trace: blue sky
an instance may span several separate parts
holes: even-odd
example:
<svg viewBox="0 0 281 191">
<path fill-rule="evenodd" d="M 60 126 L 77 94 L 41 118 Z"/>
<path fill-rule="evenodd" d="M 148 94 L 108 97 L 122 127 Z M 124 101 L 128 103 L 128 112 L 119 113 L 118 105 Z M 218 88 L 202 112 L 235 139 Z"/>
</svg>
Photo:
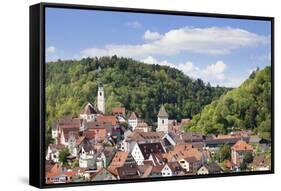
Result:
<svg viewBox="0 0 281 191">
<path fill-rule="evenodd" d="M 80 59 L 84 57 L 102 56 L 113 55 L 129 57 L 142 61 L 148 64 L 155 64 L 166 65 L 179 69 L 192 78 L 200 78 L 214 86 L 216 85 L 232 87 L 237 87 L 247 78 L 250 72 L 257 67 L 262 68 L 270 64 L 270 56 L 271 48 L 270 39 L 271 27 L 269 21 L 261 21 L 233 19 L 181 16 L 129 13 L 86 10 L 47 8 L 46 13 L 46 55 L 47 61 L 51 61 L 59 59 Z"/>
</svg>

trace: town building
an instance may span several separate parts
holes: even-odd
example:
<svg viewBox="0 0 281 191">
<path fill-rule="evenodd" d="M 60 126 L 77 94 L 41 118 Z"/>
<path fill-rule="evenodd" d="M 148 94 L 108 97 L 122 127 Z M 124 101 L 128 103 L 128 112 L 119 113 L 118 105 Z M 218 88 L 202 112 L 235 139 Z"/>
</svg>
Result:
<svg viewBox="0 0 281 191">
<path fill-rule="evenodd" d="M 157 120 L 157 131 L 162 131 L 168 133 L 168 114 L 165 109 L 164 106 L 165 105 L 162 105 L 157 116 L 158 117 Z"/>
</svg>

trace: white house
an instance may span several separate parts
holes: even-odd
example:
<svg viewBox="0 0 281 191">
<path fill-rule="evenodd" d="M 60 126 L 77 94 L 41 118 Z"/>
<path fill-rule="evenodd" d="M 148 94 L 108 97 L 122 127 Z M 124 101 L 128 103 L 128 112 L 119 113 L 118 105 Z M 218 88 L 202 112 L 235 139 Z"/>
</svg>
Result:
<svg viewBox="0 0 281 191">
<path fill-rule="evenodd" d="M 88 121 L 92 121 L 96 120 L 96 119 L 98 112 L 96 108 L 90 103 L 88 102 L 84 108 L 84 111 L 80 114 L 80 118 L 84 119 Z"/>
<path fill-rule="evenodd" d="M 136 143 L 133 148 L 131 154 L 135 160 L 138 165 L 143 165 L 143 162 L 145 159 L 142 153 L 138 144 Z"/>
<path fill-rule="evenodd" d="M 157 124 L 157 131 L 169 132 L 168 131 L 168 125 L 169 121 L 168 118 L 168 114 L 165 109 L 163 105 L 162 105 L 157 116 L 158 117 Z"/>
<path fill-rule="evenodd" d="M 142 165 L 144 160 L 148 160 L 150 156 L 152 153 L 157 154 L 155 153 L 160 154 L 165 153 L 165 151 L 161 143 L 159 142 L 157 143 L 149 143 L 135 144 L 134 146 L 131 154 L 135 160 L 138 165 Z"/>
<path fill-rule="evenodd" d="M 61 145 L 56 145 L 50 144 L 48 147 L 46 156 L 46 160 L 51 160 L 56 163 L 60 162 L 59 161 L 59 151 L 65 148 L 65 146 Z"/>
<path fill-rule="evenodd" d="M 129 125 L 131 126 L 133 131 L 134 131 L 138 124 L 138 118 L 136 113 L 134 112 L 132 112 L 128 120 Z"/>
<path fill-rule="evenodd" d="M 180 166 L 178 162 L 169 162 L 165 164 L 161 171 L 162 177 L 172 176 L 176 176 L 180 174 L 183 174 L 183 170 Z"/>
<path fill-rule="evenodd" d="M 166 163 L 161 171 L 162 176 L 165 177 L 169 176 L 173 176 L 173 174 L 172 170 L 169 166 L 168 163 Z"/>
<path fill-rule="evenodd" d="M 89 145 L 84 145 L 81 150 L 81 151 L 79 159 L 79 167 L 86 168 L 91 168 L 95 167 L 96 158 L 94 156 L 94 152 L 93 148 Z"/>
</svg>

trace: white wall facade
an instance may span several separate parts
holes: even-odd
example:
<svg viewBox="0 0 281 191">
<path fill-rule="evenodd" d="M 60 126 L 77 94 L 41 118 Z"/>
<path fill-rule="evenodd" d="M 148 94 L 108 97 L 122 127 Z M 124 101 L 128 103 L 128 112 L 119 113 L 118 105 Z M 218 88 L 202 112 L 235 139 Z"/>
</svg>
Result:
<svg viewBox="0 0 281 191">
<path fill-rule="evenodd" d="M 104 93 L 104 89 L 103 87 L 99 87 L 98 89 L 97 102 L 98 110 L 103 113 L 105 113 L 105 102 Z"/>
<path fill-rule="evenodd" d="M 168 131 L 168 118 L 160 117 L 158 117 L 157 124 L 157 131 L 169 132 Z"/>
</svg>

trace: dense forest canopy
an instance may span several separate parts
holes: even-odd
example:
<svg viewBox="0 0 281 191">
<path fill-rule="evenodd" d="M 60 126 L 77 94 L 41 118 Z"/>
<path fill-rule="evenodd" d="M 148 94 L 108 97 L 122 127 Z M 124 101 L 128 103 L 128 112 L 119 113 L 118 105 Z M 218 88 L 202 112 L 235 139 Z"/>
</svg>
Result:
<svg viewBox="0 0 281 191">
<path fill-rule="evenodd" d="M 46 101 L 47 125 L 49 126 L 55 120 L 64 115 L 78 115 L 82 109 L 84 104 L 88 102 L 96 103 L 98 84 L 102 83 L 105 90 L 106 108 L 106 112 L 109 113 L 113 107 L 121 106 L 126 108 L 129 111 L 136 111 L 150 124 L 156 121 L 156 117 L 161 104 L 164 104 L 169 115 L 169 118 L 179 120 L 185 117 L 190 117 L 200 112 L 204 106 L 219 98 L 223 94 L 229 90 L 228 88 L 218 87 L 212 87 L 209 83 L 205 84 L 201 79 L 191 79 L 182 72 L 176 69 L 167 66 L 153 65 L 145 64 L 131 59 L 114 57 L 86 58 L 79 60 L 74 60 L 50 62 L 46 64 Z"/>
<path fill-rule="evenodd" d="M 198 131 L 205 134 L 212 133 L 228 133 L 234 130 L 241 130 L 246 129 L 251 130 L 260 136 L 267 139 L 271 138 L 271 93 L 271 67 L 269 66 L 260 71 L 254 71 L 250 76 L 240 87 L 228 92 L 219 99 L 204 107 L 204 109 L 198 114 L 193 117 L 192 123 L 186 126 L 186 129 L 190 131 Z"/>
</svg>

